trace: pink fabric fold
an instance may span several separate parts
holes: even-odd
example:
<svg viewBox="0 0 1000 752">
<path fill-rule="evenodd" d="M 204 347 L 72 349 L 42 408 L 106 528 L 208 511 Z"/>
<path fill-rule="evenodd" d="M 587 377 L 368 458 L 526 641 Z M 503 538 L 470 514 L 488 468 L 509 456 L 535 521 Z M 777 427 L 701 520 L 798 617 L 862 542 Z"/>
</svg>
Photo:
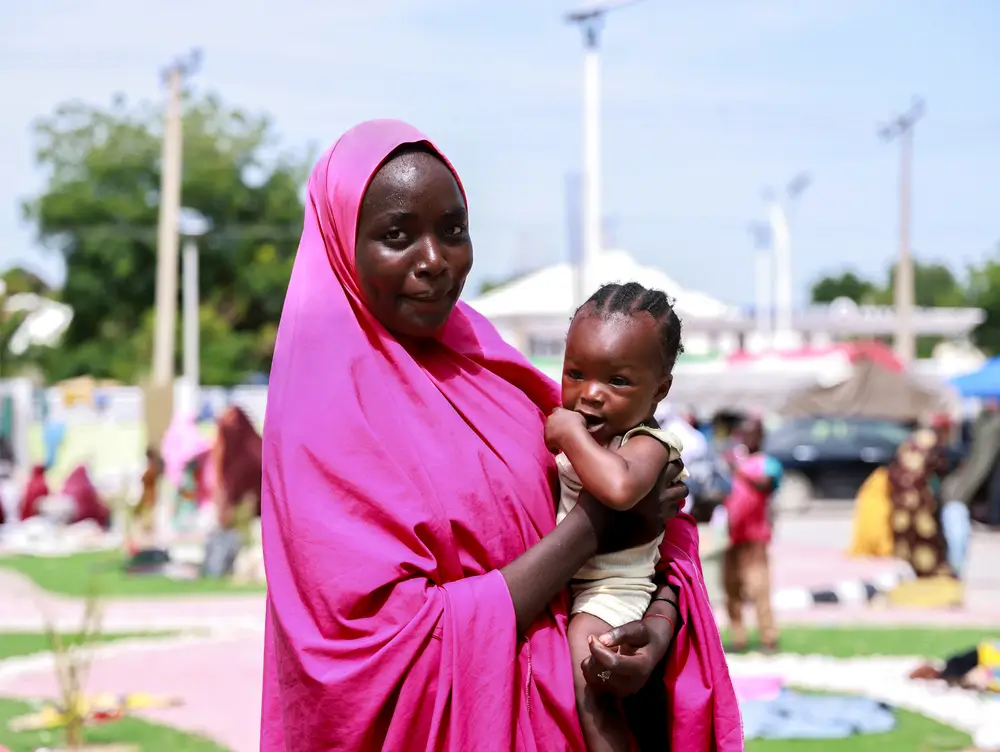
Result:
<svg viewBox="0 0 1000 752">
<path fill-rule="evenodd" d="M 668 523 L 660 550 L 661 561 L 658 568 L 678 591 L 679 608 L 681 619 L 668 655 L 665 678 L 669 700 L 668 715 L 671 734 L 670 752 L 741 752 L 744 748 L 741 718 L 737 698 L 730 676 L 718 629 L 705 585 L 700 561 L 697 525 L 691 516 L 682 513 Z"/>
<path fill-rule="evenodd" d="M 359 205 L 371 178 L 389 154 L 401 144 L 430 141 L 399 121 L 371 121 L 348 131 L 320 160 L 309 181 L 305 223 L 279 327 L 270 380 L 263 449 L 262 527 L 268 591 L 261 746 L 262 752 L 348 750 L 583 750 L 575 711 L 563 599 L 538 618 L 526 640 L 518 640 L 512 603 L 500 568 L 528 549 L 554 526 L 555 462 L 543 443 L 544 416 L 557 404 L 557 388 L 503 341 L 487 321 L 460 302 L 438 341 L 405 345 L 387 333 L 362 304 L 354 271 L 354 248 Z"/>
</svg>

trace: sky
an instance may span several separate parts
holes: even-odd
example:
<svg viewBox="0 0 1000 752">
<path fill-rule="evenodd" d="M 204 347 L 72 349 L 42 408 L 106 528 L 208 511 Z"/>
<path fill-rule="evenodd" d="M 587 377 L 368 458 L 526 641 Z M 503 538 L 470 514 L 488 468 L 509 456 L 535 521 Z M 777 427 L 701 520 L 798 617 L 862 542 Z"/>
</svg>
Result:
<svg viewBox="0 0 1000 752">
<path fill-rule="evenodd" d="M 766 217 L 761 193 L 807 170 L 814 181 L 791 210 L 796 297 L 804 301 L 811 280 L 846 267 L 879 277 L 897 254 L 899 146 L 880 141 L 878 127 L 908 107 L 914 94 L 925 98 L 926 114 L 915 129 L 913 247 L 920 260 L 942 260 L 958 270 L 983 259 L 1000 240 L 1000 44 L 1000 3 L 992 0 L 646 0 L 609 15 L 602 34 L 604 212 L 613 244 L 666 272 L 681 284 L 735 303 L 752 302 L 754 250 L 747 226 Z M 582 169 L 582 34 L 563 20 L 576 3 L 559 0 L 458 1 L 454 0 L 368 0 L 358 3 L 320 3 L 313 0 L 178 0 L 168 2 L 38 0 L 5 8 L 0 37 L 0 266 L 22 263 L 58 281 L 62 264 L 35 244 L 33 228 L 21 220 L 21 201 L 42 189 L 45 177 L 33 164 L 32 122 L 71 98 L 106 105 L 120 91 L 133 100 L 162 100 L 161 69 L 193 46 L 202 49 L 203 63 L 189 84 L 200 92 L 215 91 L 229 104 L 271 115 L 285 147 L 326 146 L 354 123 L 377 116 L 406 119 L 431 136 L 455 164 L 468 191 L 476 263 L 467 291 L 484 281 L 567 258 L 566 174 Z"/>
</svg>

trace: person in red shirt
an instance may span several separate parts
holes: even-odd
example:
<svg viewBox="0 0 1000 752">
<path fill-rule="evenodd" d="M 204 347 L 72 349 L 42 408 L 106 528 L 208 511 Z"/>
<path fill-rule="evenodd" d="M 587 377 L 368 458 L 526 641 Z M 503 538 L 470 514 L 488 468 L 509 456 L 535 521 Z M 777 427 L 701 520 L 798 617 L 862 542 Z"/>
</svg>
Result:
<svg viewBox="0 0 1000 752">
<path fill-rule="evenodd" d="M 747 649 L 748 639 L 742 616 L 744 599 L 750 601 L 755 607 L 762 649 L 767 653 L 777 650 L 778 634 L 771 607 L 771 586 L 768 551 L 772 533 L 770 501 L 781 480 L 782 468 L 778 460 L 762 452 L 763 428 L 760 419 L 749 419 L 740 425 L 736 433 L 737 445 L 727 455 L 732 474 L 732 488 L 725 501 L 729 541 L 723 560 L 723 582 L 733 650 L 740 651 Z"/>
</svg>

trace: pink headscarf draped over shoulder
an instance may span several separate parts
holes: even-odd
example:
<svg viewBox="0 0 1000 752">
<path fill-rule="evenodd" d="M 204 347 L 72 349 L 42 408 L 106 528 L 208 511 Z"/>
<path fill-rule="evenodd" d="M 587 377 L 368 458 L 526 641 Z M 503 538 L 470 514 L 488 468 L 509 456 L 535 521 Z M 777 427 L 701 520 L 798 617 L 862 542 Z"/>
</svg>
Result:
<svg viewBox="0 0 1000 752">
<path fill-rule="evenodd" d="M 263 449 L 262 525 L 268 592 L 261 746 L 262 752 L 349 750 L 583 750 L 574 704 L 564 602 L 560 599 L 536 621 L 525 642 L 518 639 L 510 593 L 499 569 L 534 545 L 554 527 L 554 461 L 543 442 L 544 417 L 557 403 L 557 389 L 502 340 L 487 321 L 460 302 L 438 340 L 408 350 L 374 319 L 360 299 L 354 256 L 359 207 L 371 178 L 397 146 L 429 140 L 407 124 L 385 120 L 364 123 L 347 132 L 320 160 L 309 181 L 305 223 L 281 319 L 270 380 Z"/>
</svg>

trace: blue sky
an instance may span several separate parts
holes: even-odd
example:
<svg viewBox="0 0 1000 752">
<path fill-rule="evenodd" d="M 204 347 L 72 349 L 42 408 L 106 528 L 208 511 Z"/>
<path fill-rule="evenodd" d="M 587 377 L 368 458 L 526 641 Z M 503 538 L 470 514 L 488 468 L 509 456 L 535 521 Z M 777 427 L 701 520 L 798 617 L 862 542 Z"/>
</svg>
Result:
<svg viewBox="0 0 1000 752">
<path fill-rule="evenodd" d="M 879 275 L 896 252 L 898 147 L 880 142 L 876 128 L 920 93 L 928 106 L 916 133 L 913 245 L 921 258 L 943 260 L 958 268 L 981 258 L 1000 238 L 1000 4 L 993 0 L 648 0 L 610 16 L 603 35 L 604 206 L 617 243 L 645 262 L 658 265 L 681 283 L 738 303 L 752 298 L 752 249 L 746 225 L 763 216 L 760 192 L 807 168 L 815 178 L 793 215 L 794 276 L 800 297 L 817 274 L 846 266 Z M 389 116 L 409 120 L 433 137 L 456 164 L 468 189 L 477 259 L 472 286 L 479 280 L 566 257 L 565 174 L 579 169 L 581 149 L 582 44 L 579 32 L 561 19 L 574 2 L 531 0 L 485 3 L 454 0 L 368 0 L 358 3 L 323 3 L 312 0 L 177 0 L 173 3 L 39 0 L 6 8 L 0 36 L 0 89 L 5 93 L 0 129 L 0 265 L 23 261 L 57 276 L 60 264 L 35 248 L 31 228 L 20 222 L 19 199 L 41 188 L 43 178 L 32 165 L 31 121 L 71 97 L 104 104 L 119 90 L 135 100 L 161 98 L 159 70 L 192 45 L 205 51 L 195 87 L 218 92 L 230 103 L 271 114 L 286 145 L 327 144 L 356 121 Z"/>
</svg>

